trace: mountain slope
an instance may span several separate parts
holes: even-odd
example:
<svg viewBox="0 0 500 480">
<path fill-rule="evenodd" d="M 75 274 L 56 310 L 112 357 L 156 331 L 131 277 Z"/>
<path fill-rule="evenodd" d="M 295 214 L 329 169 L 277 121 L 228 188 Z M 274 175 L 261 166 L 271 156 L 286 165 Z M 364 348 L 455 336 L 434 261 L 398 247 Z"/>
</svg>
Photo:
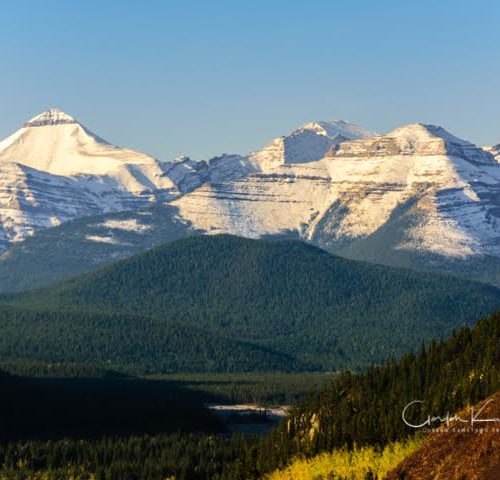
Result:
<svg viewBox="0 0 500 480">
<path fill-rule="evenodd" d="M 160 163 L 149 156 L 127 149 L 122 149 L 109 144 L 92 133 L 70 116 L 56 109 L 51 109 L 31 119 L 22 128 L 0 143 L 0 167 L 2 174 L 0 193 L 0 215 L 3 245 L 20 240 L 40 229 L 50 227 L 75 218 L 106 212 L 133 209 L 176 196 L 177 188 L 174 182 L 166 176 Z"/>
<path fill-rule="evenodd" d="M 79 182 L 74 179 L 49 174 L 15 162 L 0 162 L 1 185 L 0 190 L 0 250 L 7 248 L 11 242 L 19 241 L 40 229 L 49 228 L 76 216 L 84 216 L 99 213 L 102 209 L 97 198 L 87 189 L 78 187 Z"/>
<path fill-rule="evenodd" d="M 328 155 L 335 190 L 329 210 L 317 220 L 310 230 L 312 238 L 335 249 L 368 237 L 404 213 L 408 219 L 397 237 L 394 232 L 387 240 L 389 248 L 425 252 L 455 258 L 483 254 L 500 255 L 500 225 L 497 220 L 500 197 L 500 167 L 493 157 L 468 142 L 458 139 L 439 127 L 415 124 L 400 128 L 385 136 L 354 142 L 345 142 Z"/>
<path fill-rule="evenodd" d="M 3 298 L 6 305 L 0 316 L 4 336 L 0 357 L 9 361 L 16 357 L 49 357 L 69 354 L 74 362 L 101 362 L 108 357 L 128 365 L 141 362 L 149 368 L 159 370 L 200 368 L 194 353 L 203 331 L 213 339 L 210 349 L 217 360 L 205 366 L 210 370 L 233 370 L 252 369 L 252 361 L 262 369 L 336 369 L 364 366 L 415 348 L 421 340 L 448 334 L 460 324 L 474 322 L 479 316 L 500 306 L 500 294 L 495 288 L 450 278 L 393 269 L 345 260 L 303 243 L 286 241 L 273 242 L 249 240 L 227 236 L 199 236 L 177 241 L 47 289 Z M 260 351 L 260 360 L 236 361 L 227 342 L 238 343 L 253 351 Z M 172 345 L 160 346 L 173 329 L 187 331 L 175 356 L 165 354 Z M 84 320 L 74 319 L 85 314 Z M 79 343 L 86 337 L 85 346 Z"/>
<path fill-rule="evenodd" d="M 60 280 L 93 270 L 102 265 L 128 257 L 163 243 L 199 233 L 179 217 L 177 210 L 170 205 L 156 205 L 146 209 L 103 214 L 74 219 L 52 228 L 42 229 L 23 241 L 16 243 L 0 255 L 0 292 L 19 291 L 42 287 Z"/>
<path fill-rule="evenodd" d="M 197 188 L 172 202 L 179 210 L 181 217 L 192 223 L 194 227 L 211 233 L 227 233 L 255 238 L 267 235 L 280 235 L 291 231 L 295 236 L 302 235 L 303 228 L 311 222 L 319 212 L 326 209 L 331 180 L 327 166 L 322 160 L 330 148 L 348 140 L 371 137 L 374 133 L 348 122 L 338 120 L 329 122 L 311 122 L 295 130 L 286 136 L 276 138 L 262 149 L 251 153 L 247 157 L 249 162 L 256 167 L 254 171 L 237 178 L 228 178 L 207 181 Z"/>
<path fill-rule="evenodd" d="M 482 480 L 495 480 L 500 477 L 500 432 L 498 428 L 498 421 L 494 423 L 476 423 L 474 427 L 469 424 L 472 412 L 470 407 L 456 414 L 463 420 L 470 419 L 464 423 L 457 421 L 451 421 L 449 428 L 441 427 L 438 432 L 429 434 L 421 447 L 406 458 L 387 476 L 387 480 L 398 480 L 402 478 L 410 478 L 414 480 L 440 479 L 453 480 L 469 479 Z M 474 415 L 478 414 L 478 419 L 500 419 L 500 393 L 497 393 L 474 406 Z M 465 427 L 471 431 L 456 431 Z"/>
</svg>

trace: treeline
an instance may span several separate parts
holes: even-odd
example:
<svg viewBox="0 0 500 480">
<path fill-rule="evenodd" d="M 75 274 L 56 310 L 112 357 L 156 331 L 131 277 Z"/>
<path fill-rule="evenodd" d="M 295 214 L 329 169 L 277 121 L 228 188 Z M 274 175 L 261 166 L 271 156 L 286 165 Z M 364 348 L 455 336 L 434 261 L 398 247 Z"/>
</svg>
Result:
<svg viewBox="0 0 500 480">
<path fill-rule="evenodd" d="M 155 385 L 161 390 L 169 390 L 179 399 L 189 398 L 201 402 L 249 403 L 289 405 L 303 399 L 308 395 L 320 389 L 331 382 L 336 374 L 323 372 L 285 373 L 281 372 L 261 373 L 230 373 L 158 374 L 137 377 L 123 371 L 107 370 L 87 364 L 59 363 L 44 363 L 29 361 L 17 361 L 8 363 L 0 363 L 0 374 L 9 373 L 18 376 L 47 379 L 46 383 L 50 384 L 51 379 L 67 379 L 67 385 L 75 384 L 74 379 L 94 379 L 99 380 L 109 380 L 115 383 Z"/>
<path fill-rule="evenodd" d="M 301 242 L 251 240 L 223 235 L 193 237 L 171 243 L 44 290 L 19 295 L 3 296 L 0 308 L 0 361 L 34 360 L 49 363 L 90 363 L 104 369 L 126 369 L 133 373 L 298 371 L 360 369 L 417 348 L 420 340 L 450 335 L 453 328 L 469 323 L 500 306 L 500 292 L 495 288 L 454 278 L 395 269 L 343 259 Z"/>
<path fill-rule="evenodd" d="M 310 372 L 308 373 L 250 373 L 228 374 L 184 374 L 156 375 L 149 378 L 165 381 L 176 385 L 184 391 L 189 391 L 208 402 L 239 403 L 257 403 L 263 405 L 290 405 L 302 400 L 313 392 L 319 391 L 325 386 L 330 384 L 336 374 L 320 372 Z"/>
<path fill-rule="evenodd" d="M 63 378 L 102 378 L 123 377 L 128 375 L 124 373 L 108 369 L 101 368 L 90 364 L 66 363 L 49 363 L 37 362 L 29 360 L 19 360 L 11 362 L 0 362 L 0 371 L 8 373 L 12 375 L 30 377 Z"/>
</svg>

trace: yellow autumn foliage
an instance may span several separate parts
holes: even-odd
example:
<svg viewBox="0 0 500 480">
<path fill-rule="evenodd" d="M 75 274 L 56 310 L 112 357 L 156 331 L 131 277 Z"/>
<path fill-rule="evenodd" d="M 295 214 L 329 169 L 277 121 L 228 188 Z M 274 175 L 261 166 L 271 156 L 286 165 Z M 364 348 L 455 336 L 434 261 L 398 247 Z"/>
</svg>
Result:
<svg viewBox="0 0 500 480">
<path fill-rule="evenodd" d="M 29 472 L 25 470 L 27 463 L 25 460 L 19 460 L 16 465 L 16 469 L 8 473 L 0 473 L 0 480 L 10 480 L 14 479 L 33 480 L 59 480 L 63 478 L 66 480 L 97 480 L 96 474 L 91 473 L 87 473 L 83 467 L 80 467 L 68 465 L 65 469 L 61 469 L 56 472 L 52 471 L 46 471 L 42 470 L 35 472 Z"/>
<path fill-rule="evenodd" d="M 388 444 L 384 449 L 369 447 L 336 450 L 332 452 L 323 453 L 309 459 L 297 458 L 286 468 L 278 470 L 267 476 L 265 480 L 328 480 L 332 479 L 365 480 L 369 472 L 373 473 L 373 477 L 381 480 L 407 456 L 420 446 L 421 440 L 416 438 L 407 441 Z"/>
</svg>

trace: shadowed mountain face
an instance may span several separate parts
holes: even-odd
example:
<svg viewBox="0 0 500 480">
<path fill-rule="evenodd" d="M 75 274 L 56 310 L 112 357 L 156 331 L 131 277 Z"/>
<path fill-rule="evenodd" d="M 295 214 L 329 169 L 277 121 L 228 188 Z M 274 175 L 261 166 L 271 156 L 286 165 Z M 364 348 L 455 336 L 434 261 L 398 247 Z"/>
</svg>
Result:
<svg viewBox="0 0 500 480">
<path fill-rule="evenodd" d="M 479 419 L 497 419 L 496 421 L 485 423 L 476 423 L 473 428 L 470 421 L 472 412 L 470 407 L 457 414 L 464 422 L 457 421 L 451 422 L 449 428 L 441 427 L 438 431 L 429 434 L 419 449 L 408 457 L 388 476 L 386 480 L 399 480 L 403 479 L 420 480 L 438 479 L 455 480 L 469 479 L 480 480 L 496 480 L 500 478 L 500 392 L 474 406 L 474 415 Z M 466 432 L 459 430 L 466 428 Z"/>
<path fill-rule="evenodd" d="M 42 287 L 59 280 L 97 269 L 104 264 L 108 264 L 144 251 L 162 243 L 201 233 L 197 231 L 179 217 L 176 209 L 170 205 L 156 206 L 134 212 L 129 211 L 90 216 L 65 222 L 59 226 L 42 230 L 34 236 L 14 245 L 0 256 L 0 291 L 4 292 L 25 290 Z"/>
<path fill-rule="evenodd" d="M 419 273 L 356 262 L 333 256 L 317 248 L 300 242 L 251 240 L 222 235 L 192 237 L 167 244 L 102 269 L 59 284 L 51 288 L 4 298 L 5 306 L 0 309 L 0 320 L 4 334 L 0 343 L 0 357 L 4 359 L 27 358 L 35 360 L 101 363 L 159 371 L 209 371 L 341 369 L 365 366 L 415 348 L 421 340 L 448 335 L 457 326 L 469 323 L 500 306 L 500 294 L 495 288 L 447 277 Z"/>
</svg>

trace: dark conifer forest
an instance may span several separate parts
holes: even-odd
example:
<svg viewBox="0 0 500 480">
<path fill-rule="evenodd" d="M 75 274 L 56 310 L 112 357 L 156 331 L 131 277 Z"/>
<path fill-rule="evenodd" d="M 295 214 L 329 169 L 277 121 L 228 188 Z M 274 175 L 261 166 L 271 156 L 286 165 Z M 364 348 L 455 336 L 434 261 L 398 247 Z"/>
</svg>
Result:
<svg viewBox="0 0 500 480">
<path fill-rule="evenodd" d="M 500 292 L 496 288 L 451 277 L 407 271 L 352 261 L 331 255 L 315 247 L 296 241 L 257 241 L 222 235 L 193 237 L 173 242 L 91 273 L 83 275 L 42 290 L 0 297 L 0 361 L 86 364 L 136 373 L 209 372 L 324 371 L 357 370 L 416 349 L 422 340 L 445 338 L 457 327 L 468 324 L 500 307 Z"/>
</svg>

